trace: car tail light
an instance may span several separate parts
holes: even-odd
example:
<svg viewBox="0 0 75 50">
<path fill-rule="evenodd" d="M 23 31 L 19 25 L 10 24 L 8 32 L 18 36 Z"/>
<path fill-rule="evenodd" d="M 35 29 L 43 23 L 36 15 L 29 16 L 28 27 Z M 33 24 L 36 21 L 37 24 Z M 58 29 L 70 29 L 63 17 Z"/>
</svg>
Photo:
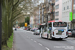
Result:
<svg viewBox="0 0 75 50">
<path fill-rule="evenodd" d="M 54 33 L 53 31 L 53 35 L 54 37 Z"/>
<path fill-rule="evenodd" d="M 68 35 L 68 32 L 66 32 L 66 35 Z"/>
<path fill-rule="evenodd" d="M 69 34 L 71 34 L 70 32 Z"/>
</svg>

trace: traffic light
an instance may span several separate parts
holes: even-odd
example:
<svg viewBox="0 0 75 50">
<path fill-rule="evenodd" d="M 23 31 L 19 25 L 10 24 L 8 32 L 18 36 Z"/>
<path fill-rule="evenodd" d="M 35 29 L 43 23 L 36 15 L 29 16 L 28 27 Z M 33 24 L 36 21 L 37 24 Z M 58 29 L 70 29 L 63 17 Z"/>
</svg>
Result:
<svg viewBox="0 0 75 50">
<path fill-rule="evenodd" d="M 27 23 L 25 23 L 25 27 L 27 27 Z"/>
</svg>

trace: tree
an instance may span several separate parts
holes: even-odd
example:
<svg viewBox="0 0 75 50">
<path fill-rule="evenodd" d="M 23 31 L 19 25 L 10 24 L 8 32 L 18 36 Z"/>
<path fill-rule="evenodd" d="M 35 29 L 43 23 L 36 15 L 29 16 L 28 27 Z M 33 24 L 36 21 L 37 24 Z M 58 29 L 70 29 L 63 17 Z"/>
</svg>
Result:
<svg viewBox="0 0 75 50">
<path fill-rule="evenodd" d="M 10 37 L 13 32 L 13 22 L 20 17 L 22 17 L 18 15 L 24 14 L 21 12 L 24 11 L 27 13 L 27 11 L 31 10 L 30 9 L 29 6 L 31 5 L 32 1 L 33 0 L 3 0 L 1 1 L 2 9 L 2 45 L 6 45 L 7 47 L 7 41 L 9 37 Z M 19 5 L 21 4 L 23 6 L 22 9 Z M 24 4 L 21 3 L 25 2 L 24 3 Z M 29 20 L 26 21 L 29 22 Z M 29 19 L 28 17 L 27 19 Z M 28 4 L 28 5 L 27 6 L 27 4 Z M 24 8 L 24 9 L 23 10 L 23 8 Z"/>
<path fill-rule="evenodd" d="M 25 24 L 26 22 L 29 26 L 30 18 L 31 17 L 26 17 L 25 20 Z"/>
</svg>

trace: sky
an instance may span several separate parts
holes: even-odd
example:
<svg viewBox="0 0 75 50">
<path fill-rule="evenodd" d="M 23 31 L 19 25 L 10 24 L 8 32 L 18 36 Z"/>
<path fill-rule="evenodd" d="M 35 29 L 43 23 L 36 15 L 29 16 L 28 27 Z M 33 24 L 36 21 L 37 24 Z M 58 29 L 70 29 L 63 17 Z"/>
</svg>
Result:
<svg viewBox="0 0 75 50">
<path fill-rule="evenodd" d="M 31 0 L 34 1 L 38 1 L 40 3 L 36 3 L 38 6 L 39 4 L 44 2 L 44 0 Z"/>
<path fill-rule="evenodd" d="M 44 0 L 39 0 L 39 4 L 44 2 Z"/>
</svg>

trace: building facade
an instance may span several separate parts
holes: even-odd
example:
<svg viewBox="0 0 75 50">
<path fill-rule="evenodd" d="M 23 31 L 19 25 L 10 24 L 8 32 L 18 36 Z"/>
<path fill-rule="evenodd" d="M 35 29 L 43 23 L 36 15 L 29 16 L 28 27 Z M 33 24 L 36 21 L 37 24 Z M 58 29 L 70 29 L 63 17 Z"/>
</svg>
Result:
<svg viewBox="0 0 75 50">
<path fill-rule="evenodd" d="M 40 16 L 39 20 L 40 18 L 40 24 L 44 23 L 43 22 L 44 16 L 44 8 L 43 10 L 44 3 L 41 3 L 39 7 L 41 8 L 39 10 Z"/>
<path fill-rule="evenodd" d="M 42 10 L 43 14 L 42 12 L 43 17 L 42 21 L 43 19 L 43 23 L 47 23 L 48 21 L 56 19 L 55 18 L 55 0 L 44 0 L 43 7 L 42 5 Z"/>
<path fill-rule="evenodd" d="M 62 21 L 67 22 L 68 22 L 69 26 L 68 24 L 70 30 L 71 27 L 71 23 L 70 18 L 70 12 L 72 12 L 72 0 L 63 0 L 62 3 Z"/>
<path fill-rule="evenodd" d="M 60 20 L 61 20 L 62 16 L 62 0 L 55 0 L 55 19 Z"/>
<path fill-rule="evenodd" d="M 69 22 L 70 22 L 69 17 L 70 12 L 72 12 L 72 0 L 63 0 L 62 3 L 62 21 Z"/>
<path fill-rule="evenodd" d="M 30 28 L 33 28 L 34 24 L 33 26 L 34 22 L 34 19 L 32 14 L 33 14 L 31 11 L 30 16 Z"/>
<path fill-rule="evenodd" d="M 55 18 L 55 0 L 49 0 L 46 2 L 50 3 L 48 5 L 48 21 L 56 19 Z"/>
<path fill-rule="evenodd" d="M 72 0 L 72 16 L 71 27 L 72 29 L 75 28 L 75 0 Z"/>
<path fill-rule="evenodd" d="M 30 27 L 33 28 L 38 27 L 39 23 L 39 4 L 38 6 L 34 8 L 32 12 L 29 14 L 31 14 L 30 17 Z"/>
<path fill-rule="evenodd" d="M 68 22 L 69 26 L 68 24 L 69 28 L 69 29 L 73 29 L 75 26 L 75 0 L 63 0 L 62 3 L 62 21 Z M 72 12 L 72 22 L 70 19 L 70 12 Z"/>
</svg>

